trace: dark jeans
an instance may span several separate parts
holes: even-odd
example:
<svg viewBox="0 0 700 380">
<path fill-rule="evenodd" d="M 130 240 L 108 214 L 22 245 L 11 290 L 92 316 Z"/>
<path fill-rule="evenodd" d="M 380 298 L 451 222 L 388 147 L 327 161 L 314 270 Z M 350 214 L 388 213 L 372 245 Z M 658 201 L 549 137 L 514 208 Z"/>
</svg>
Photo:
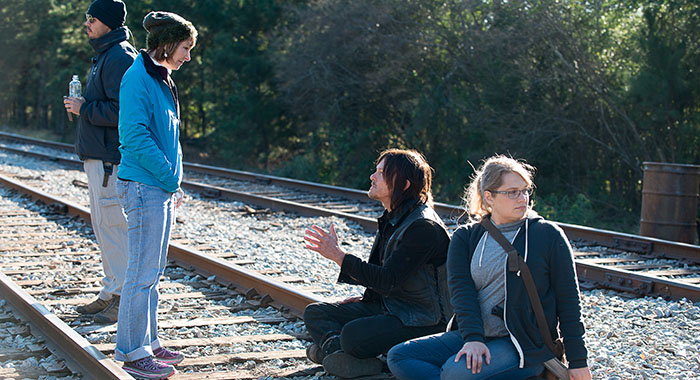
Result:
<svg viewBox="0 0 700 380">
<path fill-rule="evenodd" d="M 390 348 L 399 343 L 419 337 L 445 331 L 445 323 L 432 326 L 411 327 L 404 326 L 398 317 L 388 314 L 381 304 L 358 302 L 342 304 L 322 302 L 308 305 L 304 312 L 303 318 L 309 333 L 315 343 L 321 346 L 326 338 L 339 333 L 341 346 L 344 352 L 359 358 L 368 358 L 387 353 Z"/>
</svg>

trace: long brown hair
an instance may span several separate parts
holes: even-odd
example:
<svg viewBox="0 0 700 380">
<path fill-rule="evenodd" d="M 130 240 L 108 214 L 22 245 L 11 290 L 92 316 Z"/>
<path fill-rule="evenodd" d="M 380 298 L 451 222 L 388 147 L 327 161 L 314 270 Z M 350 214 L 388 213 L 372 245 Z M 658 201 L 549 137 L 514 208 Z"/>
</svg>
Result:
<svg viewBox="0 0 700 380">
<path fill-rule="evenodd" d="M 391 209 L 394 209 L 407 199 L 418 199 L 432 207 L 433 203 L 433 198 L 431 190 L 432 182 L 432 169 L 423 155 L 415 150 L 389 149 L 382 152 L 376 161 L 377 164 L 384 160 L 383 174 L 386 181 L 389 184 L 392 195 L 391 200 Z M 410 184 L 408 188 L 404 190 L 407 180 Z"/>
</svg>

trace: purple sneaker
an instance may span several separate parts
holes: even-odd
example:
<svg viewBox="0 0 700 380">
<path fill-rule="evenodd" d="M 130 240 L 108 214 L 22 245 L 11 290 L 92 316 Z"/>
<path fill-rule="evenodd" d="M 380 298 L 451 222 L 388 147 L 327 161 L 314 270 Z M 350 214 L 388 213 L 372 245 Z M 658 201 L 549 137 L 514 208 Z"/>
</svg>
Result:
<svg viewBox="0 0 700 380">
<path fill-rule="evenodd" d="M 140 379 L 152 380 L 165 379 L 177 372 L 172 365 L 165 364 L 156 360 L 151 356 L 149 356 L 135 361 L 125 363 L 122 368 L 125 371 L 135 378 Z"/>
<path fill-rule="evenodd" d="M 153 351 L 155 359 L 160 362 L 166 364 L 170 365 L 174 365 L 178 364 L 184 360 L 184 355 L 177 351 L 172 351 L 162 347 L 159 347 Z"/>
</svg>

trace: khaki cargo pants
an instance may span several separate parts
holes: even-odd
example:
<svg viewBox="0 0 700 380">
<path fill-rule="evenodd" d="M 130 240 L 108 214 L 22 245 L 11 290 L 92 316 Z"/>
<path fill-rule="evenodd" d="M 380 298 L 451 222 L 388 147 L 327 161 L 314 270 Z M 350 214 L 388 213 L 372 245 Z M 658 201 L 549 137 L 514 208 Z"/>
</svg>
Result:
<svg viewBox="0 0 700 380">
<path fill-rule="evenodd" d="M 105 276 L 101 281 L 103 286 L 98 297 L 106 301 L 114 295 L 120 295 L 125 276 L 127 264 L 127 245 L 128 241 L 126 220 L 118 199 L 115 188 L 118 166 L 113 165 L 113 173 L 109 176 L 105 188 L 103 184 L 105 170 L 101 160 L 87 159 L 84 163 L 84 169 L 87 174 L 92 227 L 101 251 L 102 262 Z"/>
</svg>

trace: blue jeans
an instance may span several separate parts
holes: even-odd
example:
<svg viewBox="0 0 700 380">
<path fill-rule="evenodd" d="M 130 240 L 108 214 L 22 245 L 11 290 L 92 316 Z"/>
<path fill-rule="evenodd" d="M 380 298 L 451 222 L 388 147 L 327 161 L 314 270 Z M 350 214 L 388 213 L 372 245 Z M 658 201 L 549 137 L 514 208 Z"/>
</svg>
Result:
<svg viewBox="0 0 700 380">
<path fill-rule="evenodd" d="M 454 379 L 469 380 L 483 379 L 494 380 L 499 379 L 508 380 L 526 379 L 537 375 L 543 370 L 543 366 L 519 368 L 519 356 L 515 347 L 509 337 L 489 339 L 485 342 L 491 354 L 491 360 L 489 366 L 484 362 L 480 373 L 473 375 L 467 366 L 464 354 L 456 364 L 454 360 L 457 352 L 463 347 L 464 342 L 458 331 L 449 331 L 416 339 L 396 345 L 389 351 L 387 363 L 392 373 L 400 380 L 408 380 L 412 379 L 421 380 L 435 379 L 450 380 Z"/>
<path fill-rule="evenodd" d="M 158 283 L 167 263 L 167 251 L 173 219 L 173 193 L 167 192 L 158 187 L 146 185 L 138 182 L 118 180 L 116 185 L 120 203 L 126 215 L 128 230 L 128 258 L 125 281 L 122 288 L 118 318 L 117 339 L 114 359 L 121 361 L 133 361 L 153 355 L 153 350 L 161 346 L 157 334 Z"/>
</svg>

